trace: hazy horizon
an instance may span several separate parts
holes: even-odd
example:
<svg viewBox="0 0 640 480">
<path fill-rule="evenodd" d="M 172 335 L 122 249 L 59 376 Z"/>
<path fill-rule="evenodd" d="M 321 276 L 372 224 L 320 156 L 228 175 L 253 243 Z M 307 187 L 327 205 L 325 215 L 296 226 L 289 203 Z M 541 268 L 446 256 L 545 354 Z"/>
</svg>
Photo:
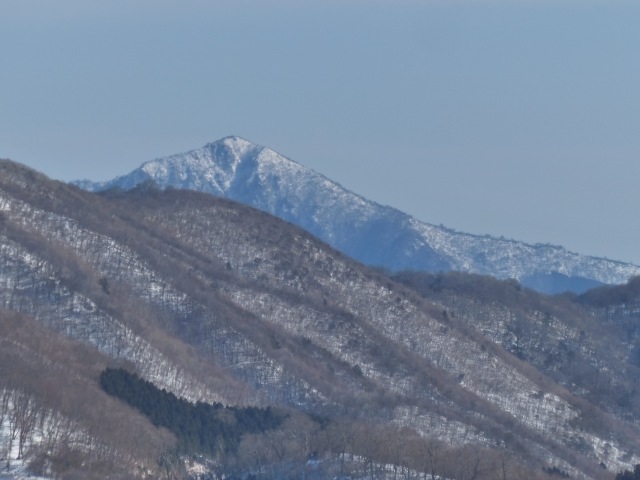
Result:
<svg viewBox="0 0 640 480">
<path fill-rule="evenodd" d="M 629 2 L 434 2 L 289 2 L 285 1 L 151 2 L 97 1 L 88 6 L 79 1 L 9 0 L 0 3 L 0 39 L 4 46 L 0 131 L 0 157 L 10 158 L 60 180 L 106 180 L 137 168 L 143 162 L 197 148 L 231 134 L 273 149 L 372 200 L 398 208 L 423 221 L 474 234 L 489 234 L 534 243 L 553 243 L 576 252 L 640 264 L 640 227 L 634 216 L 640 170 L 640 51 L 640 4 Z"/>
</svg>

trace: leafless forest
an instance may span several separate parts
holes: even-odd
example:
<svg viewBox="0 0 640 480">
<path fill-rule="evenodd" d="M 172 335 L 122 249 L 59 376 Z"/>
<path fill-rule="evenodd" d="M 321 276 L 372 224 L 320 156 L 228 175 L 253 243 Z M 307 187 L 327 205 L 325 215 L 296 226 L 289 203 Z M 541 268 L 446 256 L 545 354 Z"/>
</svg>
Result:
<svg viewBox="0 0 640 480">
<path fill-rule="evenodd" d="M 460 480 L 561 478 L 608 479 L 640 462 L 638 321 L 640 292 L 637 279 L 619 287 L 606 287 L 577 296 L 548 297 L 520 287 L 516 282 L 462 274 L 391 273 L 367 268 L 342 255 L 301 230 L 267 214 L 205 194 L 142 187 L 130 192 L 87 193 L 6 160 L 0 163 L 0 476 L 17 472 L 51 478 L 340 478 Z M 185 448 L 179 435 L 155 423 L 137 408 L 101 389 L 99 377 L 106 368 L 122 368 L 183 400 L 234 407 L 272 407 L 284 420 L 276 427 L 241 435 L 237 444 L 206 455 Z M 221 410 L 219 420 L 231 430 L 235 424 L 230 410 Z"/>
</svg>

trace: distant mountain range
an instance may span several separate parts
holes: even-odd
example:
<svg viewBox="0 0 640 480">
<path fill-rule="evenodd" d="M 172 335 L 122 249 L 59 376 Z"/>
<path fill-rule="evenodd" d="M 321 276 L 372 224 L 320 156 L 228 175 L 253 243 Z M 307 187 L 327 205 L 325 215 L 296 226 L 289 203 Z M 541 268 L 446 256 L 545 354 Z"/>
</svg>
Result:
<svg viewBox="0 0 640 480">
<path fill-rule="evenodd" d="M 525 286 L 547 293 L 557 293 L 568 290 L 580 293 L 602 284 L 620 284 L 640 273 L 640 267 L 631 264 L 573 253 L 561 247 L 545 244 L 530 245 L 523 242 L 488 236 L 478 236 L 422 222 L 394 208 L 383 206 L 356 194 L 318 173 L 269 149 L 232 136 L 191 151 L 148 162 L 130 173 L 106 182 L 77 181 L 76 185 L 93 192 L 116 188 L 128 190 L 146 182 L 153 182 L 157 187 L 196 190 L 231 199 L 270 213 L 303 228 L 345 254 L 371 266 L 383 267 L 392 271 L 411 270 L 434 272 L 456 271 L 490 275 L 500 279 L 514 278 Z"/>
</svg>

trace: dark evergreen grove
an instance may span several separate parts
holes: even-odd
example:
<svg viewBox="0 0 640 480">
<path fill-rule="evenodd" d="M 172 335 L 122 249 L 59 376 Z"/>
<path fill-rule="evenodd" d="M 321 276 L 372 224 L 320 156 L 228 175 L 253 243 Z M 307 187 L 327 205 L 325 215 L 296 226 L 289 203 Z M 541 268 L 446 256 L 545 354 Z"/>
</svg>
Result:
<svg viewBox="0 0 640 480">
<path fill-rule="evenodd" d="M 164 389 L 160 390 L 151 383 L 122 368 L 107 368 L 100 374 L 100 385 L 105 392 L 126 402 L 149 418 L 154 425 L 166 428 L 177 436 L 179 450 L 185 453 L 199 453 L 212 455 L 223 454 L 235 451 L 243 433 L 261 433 L 278 427 L 285 418 L 270 408 L 244 407 L 226 407 L 219 403 L 211 404 L 199 402 L 194 404 L 178 397 Z"/>
</svg>

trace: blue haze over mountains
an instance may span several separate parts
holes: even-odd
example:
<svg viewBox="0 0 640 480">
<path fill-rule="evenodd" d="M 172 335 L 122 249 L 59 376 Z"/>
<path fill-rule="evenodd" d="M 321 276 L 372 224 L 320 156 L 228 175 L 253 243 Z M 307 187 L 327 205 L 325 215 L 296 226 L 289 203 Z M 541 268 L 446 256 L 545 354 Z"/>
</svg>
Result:
<svg viewBox="0 0 640 480">
<path fill-rule="evenodd" d="M 76 185 L 92 191 L 99 191 L 113 188 L 130 189 L 150 181 L 159 187 L 196 190 L 227 198 L 263 210 L 303 228 L 347 255 L 369 265 L 383 267 L 390 270 L 458 271 L 489 275 L 502 279 L 513 278 L 525 286 L 547 293 L 570 291 L 580 293 L 598 285 L 624 283 L 632 276 L 640 274 L 640 267 L 631 264 L 577 254 L 558 246 L 525 243 L 491 236 L 477 236 L 422 222 L 398 210 L 364 198 L 310 169 L 271 150 L 238 137 L 227 137 L 198 149 L 147 162 L 134 171 L 106 182 L 76 181 Z"/>
</svg>

